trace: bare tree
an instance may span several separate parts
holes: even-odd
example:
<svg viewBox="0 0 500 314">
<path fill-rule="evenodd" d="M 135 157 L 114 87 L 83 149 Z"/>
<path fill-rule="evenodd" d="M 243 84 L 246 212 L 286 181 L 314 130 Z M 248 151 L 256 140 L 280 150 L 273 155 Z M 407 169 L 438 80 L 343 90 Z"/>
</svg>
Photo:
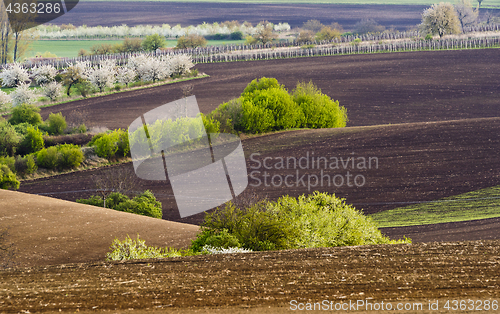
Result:
<svg viewBox="0 0 500 314">
<path fill-rule="evenodd" d="M 104 207 L 106 207 L 106 199 L 110 194 L 114 192 L 118 192 L 126 195 L 129 194 L 133 194 L 135 188 L 138 184 L 138 178 L 133 170 L 129 168 L 125 168 L 124 166 L 114 166 L 116 167 L 105 168 L 100 170 L 92 176 L 92 180 L 98 192 L 102 195 L 104 202 Z"/>
<path fill-rule="evenodd" d="M 457 13 L 457 17 L 460 23 L 461 28 L 463 33 L 465 27 L 470 26 L 475 24 L 477 20 L 479 11 L 479 7 L 478 6 L 475 10 L 472 6 L 472 0 L 458 0 L 457 4 L 455 4 L 455 8 Z"/>
<path fill-rule="evenodd" d="M 12 41 L 12 30 L 9 21 L 5 6 L 3 0 L 0 4 L 0 64 L 4 64 L 12 61 L 12 56 L 11 54 L 12 46 L 10 45 Z"/>
</svg>

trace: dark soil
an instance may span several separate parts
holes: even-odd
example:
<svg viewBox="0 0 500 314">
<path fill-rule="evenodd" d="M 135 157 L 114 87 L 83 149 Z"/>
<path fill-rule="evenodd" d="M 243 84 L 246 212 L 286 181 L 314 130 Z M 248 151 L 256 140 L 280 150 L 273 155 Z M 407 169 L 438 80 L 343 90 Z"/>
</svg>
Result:
<svg viewBox="0 0 500 314">
<path fill-rule="evenodd" d="M 89 26 L 111 26 L 125 24 L 130 26 L 142 24 L 169 24 L 173 27 L 178 24 L 184 26 L 236 20 L 240 22 L 248 21 L 255 25 L 263 20 L 267 20 L 274 23 L 287 22 L 293 27 L 301 27 L 303 23 L 311 19 L 316 19 L 327 25 L 336 22 L 340 24 L 346 29 L 352 29 L 359 20 L 370 18 L 388 28 L 392 27 L 402 30 L 414 27 L 421 22 L 421 15 L 426 6 L 394 5 L 348 5 L 316 4 L 258 4 L 228 3 L 193 3 L 171 2 L 118 2 L 113 1 L 105 2 L 81 2 L 69 13 L 53 21 L 54 24 L 72 24 L 78 26 L 85 24 Z"/>
<path fill-rule="evenodd" d="M 363 300 L 373 303 L 390 302 L 394 304 L 419 300 L 423 303 L 423 310 L 428 310 L 428 303 L 440 299 L 441 311 L 447 299 L 467 300 L 471 299 L 496 300 L 500 299 L 500 241 L 479 241 L 475 242 L 453 242 L 404 245 L 384 245 L 266 252 L 149 260 L 120 263 L 73 264 L 56 266 L 9 270 L 1 272 L 0 306 L 3 312 L 59 312 L 89 311 L 162 310 L 168 312 L 190 313 L 196 309 L 211 312 L 221 309 L 233 309 L 225 313 L 238 313 L 246 309 L 256 313 L 273 313 L 290 311 L 290 300 L 301 302 L 320 302 L 327 300 L 336 303 Z M 410 313 L 427 313 L 419 310 Z"/>
</svg>

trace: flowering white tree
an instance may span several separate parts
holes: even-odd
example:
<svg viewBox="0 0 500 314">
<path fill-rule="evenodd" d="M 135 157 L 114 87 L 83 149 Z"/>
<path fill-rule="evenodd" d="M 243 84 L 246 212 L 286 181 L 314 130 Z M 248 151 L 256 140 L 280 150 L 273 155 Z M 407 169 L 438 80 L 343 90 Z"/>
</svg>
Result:
<svg viewBox="0 0 500 314">
<path fill-rule="evenodd" d="M 67 95 L 70 96 L 70 91 L 72 86 L 83 80 L 87 79 L 89 71 L 89 62 L 79 62 L 79 61 L 74 64 L 70 65 L 62 74 L 63 80 L 64 85 L 67 85 Z"/>
<path fill-rule="evenodd" d="M 175 55 L 169 58 L 170 67 L 173 75 L 182 75 L 188 73 L 190 70 L 194 65 L 191 56 L 185 54 L 181 54 L 179 55 Z"/>
<path fill-rule="evenodd" d="M 8 94 L 3 91 L 0 90 L 0 112 L 4 112 L 8 110 L 8 109 L 11 105 L 11 98 Z"/>
<path fill-rule="evenodd" d="M 168 58 L 163 56 L 159 57 L 155 57 L 143 55 L 139 56 L 130 58 L 128 62 L 127 67 L 134 69 L 137 73 L 141 81 L 154 81 L 164 79 L 172 74 L 170 67 L 170 63 Z"/>
<path fill-rule="evenodd" d="M 106 60 L 102 60 L 99 65 L 95 68 L 91 68 L 88 72 L 87 77 L 91 84 L 97 87 L 102 92 L 106 86 L 107 87 L 112 88 L 115 81 L 116 72 L 115 67 L 115 61 L 110 59 Z"/>
<path fill-rule="evenodd" d="M 57 82 L 53 81 L 51 82 L 46 84 L 42 86 L 41 90 L 43 95 L 51 99 L 51 100 L 55 100 L 56 99 L 61 95 L 63 88 L 62 84 L 61 84 Z"/>
<path fill-rule="evenodd" d="M 12 100 L 12 104 L 13 106 L 17 106 L 21 104 L 30 104 L 35 102 L 37 98 L 37 96 L 35 92 L 29 88 L 29 85 L 24 83 L 20 83 L 20 85 L 13 91 L 10 94 Z"/>
<path fill-rule="evenodd" d="M 57 71 L 52 65 L 41 65 L 43 66 L 35 67 L 33 70 L 33 75 L 37 84 L 40 85 L 49 83 L 53 81 L 58 72 Z"/>
<path fill-rule="evenodd" d="M 0 78 L 2 81 L 2 86 L 7 87 L 11 87 L 16 86 L 29 80 L 29 75 L 27 71 L 23 66 L 18 63 L 14 63 L 7 69 L 6 69 L 0 73 Z"/>
<path fill-rule="evenodd" d="M 136 80 L 137 73 L 136 72 L 133 68 L 125 67 L 121 67 L 117 70 L 117 74 L 116 77 L 118 82 L 127 86 Z"/>
</svg>

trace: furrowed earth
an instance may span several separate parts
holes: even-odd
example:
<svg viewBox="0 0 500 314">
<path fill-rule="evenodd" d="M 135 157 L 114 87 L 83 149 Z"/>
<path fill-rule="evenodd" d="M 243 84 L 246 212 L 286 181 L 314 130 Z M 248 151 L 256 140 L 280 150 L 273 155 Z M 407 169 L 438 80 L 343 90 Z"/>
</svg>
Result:
<svg viewBox="0 0 500 314">
<path fill-rule="evenodd" d="M 499 83 L 500 61 L 498 49 L 482 50 L 423 52 L 325 57 L 196 65 L 197 70 L 210 74 L 209 78 L 112 95 L 44 108 L 41 112 L 45 119 L 50 112 L 62 112 L 66 117 L 86 110 L 89 124 L 111 128 L 125 128 L 142 113 L 182 97 L 181 88 L 191 83 L 202 112 L 208 113 L 221 103 L 238 96 L 250 81 L 263 76 L 275 77 L 291 91 L 298 80 L 311 81 L 348 110 L 349 126 L 342 129 L 298 130 L 242 138 L 248 173 L 262 171 L 248 178 L 250 185 L 240 198 L 250 198 L 254 195 L 275 199 L 284 194 L 296 196 L 318 190 L 333 193 L 369 213 L 395 208 L 410 202 L 434 200 L 500 184 L 500 136 Z M 499 300 L 499 241 L 500 218 L 480 221 L 383 229 L 384 233 L 395 239 L 407 234 L 415 244 L 314 249 L 178 258 L 120 263 L 102 262 L 113 233 L 104 222 L 100 237 L 88 236 L 90 244 L 70 262 L 86 264 L 54 265 L 54 259 L 36 258 L 23 264 L 32 267 L 7 270 L 0 272 L 4 284 L 0 290 L 0 309 L 7 312 L 124 310 L 133 309 L 146 312 L 155 309 L 174 313 L 207 312 L 236 313 L 240 312 L 275 313 L 290 311 L 290 300 L 305 302 L 368 300 L 394 302 L 439 300 L 441 310 L 447 299 Z M 73 201 L 90 195 L 92 169 L 48 178 L 22 182 L 20 191 Z M 15 212 L 30 209 L 30 220 L 18 213 L 10 221 L 4 213 L 0 227 L 9 227 L 6 243 L 15 243 L 15 235 L 22 236 L 22 230 L 45 229 L 50 222 L 53 230 L 45 233 L 33 232 L 35 237 L 51 237 L 51 232 L 65 232 L 54 227 L 54 223 L 64 226 L 64 215 L 46 217 L 50 204 L 44 209 L 34 195 L 27 195 L 34 198 L 29 206 L 11 201 L 9 210 Z M 289 157 L 310 159 L 314 157 L 363 158 L 376 157 L 379 165 L 367 169 L 341 165 L 339 169 L 313 167 L 281 169 L 272 161 L 267 169 L 263 163 Z M 265 170 L 269 177 L 340 175 L 362 175 L 366 180 L 364 185 L 312 186 L 298 183 L 291 187 L 274 183 L 257 185 L 258 177 L 263 183 Z M 188 224 L 178 226 L 192 226 L 202 221 L 202 214 L 180 219 L 169 182 L 141 181 L 137 190 L 151 189 L 162 203 L 164 219 Z M 57 247 L 44 240 L 40 249 L 35 240 L 16 248 L 34 251 Z M 103 220 L 100 215 L 87 215 L 83 220 L 75 219 L 75 228 Z M 59 239 L 60 248 L 86 243 L 85 232 L 73 241 Z M 0 201 L 8 202 L 12 194 L 16 192 L 1 192 Z M 146 232 L 150 224 L 146 223 L 133 231 Z M 131 162 L 112 167 L 132 167 Z M 60 200 L 53 199 L 54 205 L 63 206 Z M 58 251 L 61 261 L 68 255 Z M 75 214 L 89 209 L 81 207 Z M 46 249 L 48 256 L 57 255 Z"/>
</svg>

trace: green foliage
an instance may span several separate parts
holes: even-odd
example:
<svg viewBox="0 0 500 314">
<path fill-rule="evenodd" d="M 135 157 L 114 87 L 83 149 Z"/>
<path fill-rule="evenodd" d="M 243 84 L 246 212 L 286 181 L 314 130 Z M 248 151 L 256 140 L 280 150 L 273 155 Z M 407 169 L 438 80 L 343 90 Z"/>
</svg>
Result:
<svg viewBox="0 0 500 314">
<path fill-rule="evenodd" d="M 96 154 L 100 157 L 109 159 L 115 157 L 122 157 L 129 156 L 130 152 L 130 149 L 128 137 L 128 132 L 121 129 L 117 129 L 110 133 L 101 133 L 94 136 L 89 145 L 95 147 Z"/>
<path fill-rule="evenodd" d="M 345 204 L 344 200 L 327 193 L 316 192 L 311 195 L 295 198 L 288 196 L 284 196 L 274 202 L 268 201 L 262 201 L 248 208 L 240 209 L 229 203 L 225 206 L 205 215 L 205 220 L 202 226 L 202 231 L 194 241 L 192 247 L 193 251 L 199 250 L 210 241 L 225 239 L 223 243 L 229 242 L 229 235 L 234 236 L 243 248 L 255 250 L 268 250 L 359 245 L 409 242 L 409 239 L 393 241 L 382 235 L 372 220 L 350 205 Z"/>
<path fill-rule="evenodd" d="M 218 132 L 223 133 L 231 133 L 235 134 L 239 131 L 243 131 L 244 129 L 241 99 L 234 99 L 222 104 L 208 115 L 207 118 L 214 123 L 218 124 Z M 207 128 L 207 133 L 217 133 L 215 132 L 209 132 Z M 208 123 L 205 123 L 206 128 Z"/>
<path fill-rule="evenodd" d="M 57 167 L 58 163 L 58 152 L 56 147 L 52 145 L 52 147 L 41 149 L 37 154 L 37 162 L 38 166 L 48 169 L 54 169 Z"/>
<path fill-rule="evenodd" d="M 218 122 L 220 131 L 226 133 L 248 132 L 253 133 L 258 133 L 281 130 L 299 127 L 322 128 L 345 127 L 348 120 L 345 108 L 340 106 L 338 102 L 331 99 L 325 95 L 312 83 L 298 83 L 292 95 L 274 78 L 264 78 L 254 80 L 247 85 L 239 99 L 234 99 L 229 102 L 222 104 L 206 117 Z"/>
<path fill-rule="evenodd" d="M 42 118 L 39 113 L 41 109 L 34 105 L 26 104 L 22 104 L 17 106 L 12 109 L 12 115 L 8 122 L 13 125 L 24 123 L 28 123 L 32 125 L 36 126 L 42 123 Z"/>
<path fill-rule="evenodd" d="M 2 118 L 0 118 L 0 156 L 13 156 L 15 153 L 19 145 L 22 137 L 18 134 L 13 126 Z"/>
<path fill-rule="evenodd" d="M 60 112 L 56 114 L 50 112 L 48 120 L 46 122 L 48 125 L 49 129 L 49 133 L 53 135 L 62 134 L 63 134 L 67 126 L 66 119 Z"/>
<path fill-rule="evenodd" d="M 323 27 L 316 35 L 316 40 L 321 41 L 330 41 L 337 38 L 340 38 L 341 34 L 341 32 L 340 31 L 336 29 L 332 29 L 329 27 Z"/>
<path fill-rule="evenodd" d="M 181 49 L 192 48 L 201 47 L 205 47 L 207 44 L 207 40 L 202 36 L 195 34 L 190 34 L 187 36 L 182 36 L 178 38 L 176 48 Z"/>
<path fill-rule="evenodd" d="M 16 156 L 15 163 L 15 169 L 17 174 L 30 174 L 34 173 L 38 169 L 34 156 L 32 154 L 28 155 L 24 156 L 26 157 Z"/>
<path fill-rule="evenodd" d="M 302 127 L 311 128 L 332 128 L 345 127 L 347 122 L 347 117 L 346 108 L 339 106 L 339 101 L 335 101 L 326 95 L 321 93 L 321 90 L 316 87 L 312 82 L 307 83 L 299 82 L 293 92 L 293 100 L 300 106 L 305 117 Z"/>
<path fill-rule="evenodd" d="M 36 127 L 29 125 L 26 131 L 26 134 L 20 144 L 19 151 L 22 155 L 36 152 L 40 150 L 44 147 L 44 142 L 43 133 Z"/>
<path fill-rule="evenodd" d="M 0 189 L 8 189 L 10 188 L 18 190 L 20 183 L 17 179 L 16 176 L 8 166 L 4 165 L 0 165 Z"/>
<path fill-rule="evenodd" d="M 148 51 L 155 51 L 159 48 L 161 48 L 165 46 L 165 41 L 164 37 L 159 35 L 160 34 L 151 34 L 146 37 L 142 42 L 142 46 L 143 50 Z"/>
<path fill-rule="evenodd" d="M 92 89 L 93 88 L 91 83 L 89 81 L 85 80 L 79 80 L 77 84 L 76 82 L 75 87 L 82 97 L 86 98 L 91 93 Z M 69 97 L 69 94 L 68 95 Z"/>
<path fill-rule="evenodd" d="M 235 31 L 230 34 L 230 39 L 233 40 L 242 40 L 244 38 L 244 34 L 240 31 Z"/>
<path fill-rule="evenodd" d="M 118 192 L 111 193 L 106 199 L 106 208 L 108 208 L 120 211 L 161 219 L 162 217 L 162 206 L 161 202 L 157 201 L 155 195 L 150 191 L 148 190 L 132 199 Z M 104 200 L 97 196 L 93 196 L 88 199 L 78 199 L 76 202 L 95 206 L 104 207 Z"/>
<path fill-rule="evenodd" d="M 84 159 L 84 156 L 80 149 L 77 145 L 69 144 L 60 144 L 62 145 L 53 146 L 40 150 L 37 154 L 37 160 L 38 166 L 49 169 L 69 169 L 78 167 Z"/>
<path fill-rule="evenodd" d="M 427 34 L 424 39 L 427 40 L 433 40 L 433 35 L 431 34 Z"/>
<path fill-rule="evenodd" d="M 77 145 L 69 144 L 63 144 L 57 146 L 58 154 L 58 167 L 62 169 L 69 169 L 78 167 L 84 159 L 84 156 L 81 150 Z"/>
<path fill-rule="evenodd" d="M 460 33 L 460 22 L 455 7 L 450 3 L 441 2 L 438 4 L 434 4 L 429 8 L 424 11 L 422 15 L 422 22 L 420 28 L 425 32 L 429 34 L 437 34 L 441 37 L 447 34 L 456 34 Z"/>
<path fill-rule="evenodd" d="M 15 166 L 15 162 L 16 158 L 14 157 L 10 157 L 0 156 L 0 165 L 5 165 L 13 172 L 17 171 L 16 170 Z"/>
<path fill-rule="evenodd" d="M 300 108 L 294 101 L 286 89 L 278 84 L 276 79 L 271 79 L 263 78 L 260 80 L 255 80 L 246 87 L 241 97 L 242 103 L 242 110 L 243 122 L 245 131 L 252 133 L 256 133 L 287 129 L 301 126 L 304 116 Z"/>
<path fill-rule="evenodd" d="M 240 248 L 241 244 L 235 236 L 229 233 L 227 229 L 223 229 L 222 231 L 216 231 L 207 229 L 202 232 L 198 234 L 196 239 L 192 241 L 191 250 L 194 252 L 202 252 L 204 246 L 207 245 L 217 248 L 232 248 L 236 247 Z"/>
<path fill-rule="evenodd" d="M 207 134 L 214 133 L 220 133 L 220 122 L 214 119 L 203 114 L 201 114 L 202 120 L 203 120 L 203 124 L 205 128 Z"/>
<path fill-rule="evenodd" d="M 146 245 L 144 240 L 140 239 L 138 234 L 137 239 L 132 239 L 128 236 L 122 241 L 116 238 L 111 245 L 110 250 L 106 255 L 106 260 L 111 261 L 156 258 L 162 258 L 184 256 L 194 255 L 190 250 L 177 250 L 173 248 L 160 248 Z"/>
<path fill-rule="evenodd" d="M 24 136 L 28 133 L 27 131 L 29 127 L 32 127 L 32 125 L 28 123 L 24 122 L 22 123 L 21 123 L 14 125 L 13 126 L 15 130 L 19 135 Z M 41 123 L 38 127 L 40 128 L 42 125 Z"/>
</svg>

